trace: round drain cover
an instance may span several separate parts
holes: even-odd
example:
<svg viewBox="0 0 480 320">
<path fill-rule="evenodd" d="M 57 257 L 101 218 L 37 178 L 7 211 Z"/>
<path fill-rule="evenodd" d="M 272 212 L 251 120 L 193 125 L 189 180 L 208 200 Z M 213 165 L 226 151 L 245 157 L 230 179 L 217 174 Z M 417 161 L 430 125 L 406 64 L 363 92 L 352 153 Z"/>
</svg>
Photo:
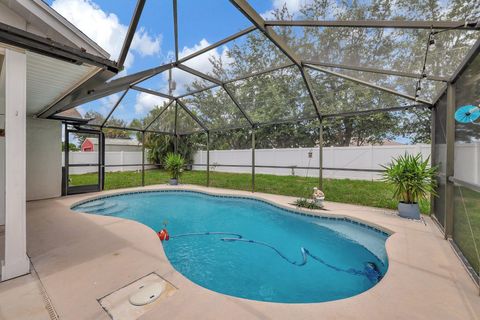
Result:
<svg viewBox="0 0 480 320">
<path fill-rule="evenodd" d="M 138 306 L 142 306 L 150 303 L 156 300 L 162 293 L 165 289 L 165 282 L 155 282 L 139 287 L 138 291 L 129 296 L 129 300 L 132 305 Z"/>
</svg>

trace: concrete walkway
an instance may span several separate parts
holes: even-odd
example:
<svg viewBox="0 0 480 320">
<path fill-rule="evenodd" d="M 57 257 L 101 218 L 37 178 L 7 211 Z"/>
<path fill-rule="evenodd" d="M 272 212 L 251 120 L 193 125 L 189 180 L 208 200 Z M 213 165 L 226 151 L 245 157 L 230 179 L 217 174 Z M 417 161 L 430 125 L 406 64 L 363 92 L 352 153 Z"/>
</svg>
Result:
<svg viewBox="0 0 480 320">
<path fill-rule="evenodd" d="M 32 319 L 39 320 L 48 320 L 55 317 L 54 315 L 50 316 L 44 296 L 41 284 L 34 274 L 30 274 L 1 283 L 0 284 L 0 320 L 6 320 L 10 319 L 21 320 L 28 320 Z"/>
<path fill-rule="evenodd" d="M 310 304 L 286 304 L 252 301 L 228 296 L 214 292 L 196 285 L 174 270 L 166 258 L 155 231 L 137 222 L 112 217 L 98 216 L 73 212 L 69 208 L 73 203 L 96 195 L 91 194 L 31 202 L 28 203 L 27 226 L 28 253 L 60 319 L 111 319 L 97 300 L 154 271 L 177 288 L 175 294 L 163 300 L 143 315 L 141 319 L 367 319 L 417 319 L 480 320 L 480 300 L 478 290 L 449 245 L 431 219 L 426 216 L 425 223 L 401 219 L 388 210 L 334 203 L 327 203 L 328 214 L 345 215 L 362 220 L 394 232 L 386 243 L 390 266 L 385 278 L 373 288 L 359 295 L 346 299 L 331 302 Z M 253 196 L 288 207 L 294 198 L 274 195 L 189 186 L 182 186 L 175 189 L 189 189 L 213 193 Z M 164 189 L 170 186 L 155 186 L 142 189 Z M 5 284 L 0 284 L 0 298 L 4 288 Z M 22 302 L 11 302 L 22 308 Z M 118 190 L 99 194 L 118 193 Z"/>
</svg>

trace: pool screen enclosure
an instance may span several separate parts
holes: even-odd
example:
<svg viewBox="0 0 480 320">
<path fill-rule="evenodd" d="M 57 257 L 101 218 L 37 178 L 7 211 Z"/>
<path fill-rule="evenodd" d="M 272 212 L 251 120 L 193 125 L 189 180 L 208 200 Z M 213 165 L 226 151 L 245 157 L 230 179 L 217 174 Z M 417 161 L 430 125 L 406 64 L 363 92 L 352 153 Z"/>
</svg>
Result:
<svg viewBox="0 0 480 320">
<path fill-rule="evenodd" d="M 299 13 L 289 14 L 286 5 L 271 14 L 259 14 L 257 1 L 233 0 L 217 3 L 245 19 L 245 24 L 224 38 L 186 52 L 181 47 L 183 25 L 182 10 L 189 10 L 185 0 L 173 0 L 170 7 L 173 17 L 172 34 L 175 46 L 171 60 L 139 72 L 107 79 L 105 73 L 100 73 L 95 81 L 89 81 L 41 112 L 38 117 L 63 120 L 71 129 L 103 132 L 117 130 L 135 133 L 140 142 L 153 135 L 164 136 L 174 140 L 175 152 L 181 152 L 186 136 L 199 136 L 206 151 L 206 185 L 211 181 L 209 153 L 216 135 L 236 130 L 241 132 L 251 146 L 251 190 L 255 191 L 255 171 L 258 167 L 255 150 L 266 137 L 258 132 L 261 128 L 289 124 L 301 126 L 307 123 L 315 129 L 317 139 L 311 143 L 318 149 L 318 162 L 310 167 L 318 170 L 319 184 L 322 187 L 322 153 L 325 126 L 333 119 L 387 112 L 399 113 L 419 109 L 431 110 L 432 163 L 439 166 L 439 197 L 432 198 L 432 213 L 445 234 L 469 263 L 473 275 L 478 275 L 480 268 L 480 237 L 479 233 L 480 191 L 478 151 L 469 151 L 480 143 L 480 127 L 479 123 L 457 123 L 453 115 L 461 105 L 480 105 L 480 4 L 476 1 L 439 1 L 431 6 L 422 5 L 422 1 L 391 2 L 373 2 L 305 1 Z M 139 0 L 132 14 L 131 22 L 117 62 L 118 68 L 122 69 L 135 32 L 143 15 L 151 14 L 152 0 Z M 143 143 L 141 185 L 145 185 L 146 177 L 145 147 Z M 150 102 L 149 108 L 136 108 L 136 101 L 140 95 Z M 79 118 L 65 117 L 65 111 L 77 108 Z M 100 182 L 105 179 L 105 164 L 100 161 Z M 218 26 L 230 30 L 232 26 Z"/>
</svg>

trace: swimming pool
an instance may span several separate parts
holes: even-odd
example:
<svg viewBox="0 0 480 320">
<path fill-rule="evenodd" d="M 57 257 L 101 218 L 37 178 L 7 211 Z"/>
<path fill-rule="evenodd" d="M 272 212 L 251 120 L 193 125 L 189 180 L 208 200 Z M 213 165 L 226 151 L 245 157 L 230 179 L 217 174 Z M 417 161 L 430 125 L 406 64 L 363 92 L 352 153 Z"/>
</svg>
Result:
<svg viewBox="0 0 480 320">
<path fill-rule="evenodd" d="M 116 195 L 98 198 L 73 206 L 74 210 L 94 214 L 114 216 L 138 221 L 159 232 L 166 225 L 171 240 L 163 242 L 165 253 L 175 269 L 197 284 L 220 293 L 253 300 L 288 303 L 308 303 L 328 301 L 350 297 L 370 289 L 382 279 L 389 267 L 384 244 L 389 235 L 384 232 L 348 219 L 306 216 L 262 201 L 248 198 L 210 195 L 191 191 L 151 191 Z"/>
</svg>

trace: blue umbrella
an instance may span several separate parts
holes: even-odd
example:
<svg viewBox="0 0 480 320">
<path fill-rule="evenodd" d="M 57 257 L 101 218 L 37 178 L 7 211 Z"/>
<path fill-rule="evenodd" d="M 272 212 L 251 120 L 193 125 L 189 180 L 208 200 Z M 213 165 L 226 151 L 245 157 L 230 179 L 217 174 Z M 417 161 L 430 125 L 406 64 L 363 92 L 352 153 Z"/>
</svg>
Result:
<svg viewBox="0 0 480 320">
<path fill-rule="evenodd" d="M 479 107 L 472 105 L 467 105 L 459 107 L 455 113 L 455 118 L 458 122 L 463 123 L 472 123 L 478 119 L 480 118 L 480 107 Z"/>
</svg>

